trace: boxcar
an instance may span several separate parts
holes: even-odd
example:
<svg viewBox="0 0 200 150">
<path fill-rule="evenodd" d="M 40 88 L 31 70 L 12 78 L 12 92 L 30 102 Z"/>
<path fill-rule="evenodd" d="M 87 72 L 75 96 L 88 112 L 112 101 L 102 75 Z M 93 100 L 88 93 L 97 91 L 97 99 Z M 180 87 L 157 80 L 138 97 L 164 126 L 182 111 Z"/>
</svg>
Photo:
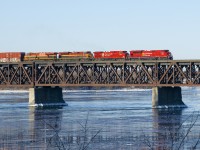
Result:
<svg viewBox="0 0 200 150">
<path fill-rule="evenodd" d="M 0 62 L 21 62 L 24 58 L 25 53 L 23 52 L 1 52 L 0 55 Z"/>
</svg>

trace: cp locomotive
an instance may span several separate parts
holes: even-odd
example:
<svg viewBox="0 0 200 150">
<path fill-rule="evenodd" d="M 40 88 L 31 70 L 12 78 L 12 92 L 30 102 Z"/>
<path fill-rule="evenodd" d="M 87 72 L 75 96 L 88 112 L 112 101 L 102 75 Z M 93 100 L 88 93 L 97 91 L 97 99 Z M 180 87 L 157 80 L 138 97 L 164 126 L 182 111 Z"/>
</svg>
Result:
<svg viewBox="0 0 200 150">
<path fill-rule="evenodd" d="M 12 62 L 31 61 L 38 61 L 42 60 L 43 61 L 47 60 L 52 61 L 63 61 L 61 60 L 70 61 L 89 61 L 102 60 L 100 61 L 109 60 L 140 60 L 152 60 L 156 59 L 161 60 L 172 60 L 173 58 L 172 53 L 168 50 L 132 50 L 129 52 L 122 50 L 116 50 L 114 51 L 97 51 L 92 53 L 91 51 L 72 52 L 66 51 L 68 52 L 36 52 L 32 53 L 18 52 L 0 52 L 0 62 Z"/>
<path fill-rule="evenodd" d="M 129 58 L 134 59 L 168 59 L 172 60 L 173 58 L 173 57 L 170 51 L 168 50 L 132 50 L 131 49 Z"/>
</svg>

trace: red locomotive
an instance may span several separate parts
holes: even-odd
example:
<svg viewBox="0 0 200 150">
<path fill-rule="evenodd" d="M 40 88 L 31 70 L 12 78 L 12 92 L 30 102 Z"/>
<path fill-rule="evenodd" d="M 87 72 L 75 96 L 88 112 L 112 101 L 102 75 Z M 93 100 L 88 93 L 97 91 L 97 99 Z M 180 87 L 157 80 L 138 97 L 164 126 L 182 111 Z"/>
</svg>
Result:
<svg viewBox="0 0 200 150">
<path fill-rule="evenodd" d="M 130 54 L 129 58 L 132 59 L 168 59 L 172 60 L 173 58 L 173 57 L 170 51 L 168 50 L 132 50 L 131 52 L 130 50 Z"/>
<path fill-rule="evenodd" d="M 105 60 L 112 59 L 110 60 L 121 59 L 127 59 L 128 58 L 128 54 L 127 51 L 110 51 L 106 52 L 100 51 L 98 52 L 93 52 L 94 54 L 94 59 L 101 60 Z"/>
</svg>

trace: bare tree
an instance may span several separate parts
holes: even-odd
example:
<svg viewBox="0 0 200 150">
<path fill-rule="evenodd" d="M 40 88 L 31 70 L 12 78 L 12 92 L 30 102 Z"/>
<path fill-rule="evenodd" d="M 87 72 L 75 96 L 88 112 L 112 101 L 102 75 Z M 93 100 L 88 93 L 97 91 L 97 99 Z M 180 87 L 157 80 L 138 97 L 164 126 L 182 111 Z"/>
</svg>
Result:
<svg viewBox="0 0 200 150">
<path fill-rule="evenodd" d="M 44 121 L 44 123 L 52 129 L 53 129 L 54 134 L 49 138 L 48 143 L 48 147 L 54 148 L 60 150 L 70 150 L 74 148 L 80 150 L 86 150 L 88 149 L 90 144 L 94 141 L 95 137 L 100 133 L 102 129 L 99 129 L 99 130 L 95 132 L 95 134 L 90 137 L 88 134 L 89 130 L 88 122 L 89 120 L 89 114 L 88 112 L 86 119 L 84 123 L 77 122 L 79 123 L 81 129 L 79 135 L 84 139 L 82 140 L 84 141 L 76 139 L 76 144 L 77 145 L 73 146 L 69 143 L 63 140 L 59 133 L 60 130 L 56 129 L 55 127 L 48 123 Z"/>
</svg>

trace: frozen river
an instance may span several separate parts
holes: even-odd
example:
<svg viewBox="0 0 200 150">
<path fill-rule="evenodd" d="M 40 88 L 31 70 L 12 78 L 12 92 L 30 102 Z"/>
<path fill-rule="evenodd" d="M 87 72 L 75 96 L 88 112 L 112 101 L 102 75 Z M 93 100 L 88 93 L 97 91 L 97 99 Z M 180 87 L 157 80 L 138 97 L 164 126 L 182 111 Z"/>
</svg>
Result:
<svg viewBox="0 0 200 150">
<path fill-rule="evenodd" d="M 200 109 L 200 88 L 182 88 L 182 95 L 184 103 L 189 107 L 184 109 L 179 108 L 169 109 L 152 109 L 151 104 L 151 89 L 127 89 L 114 90 L 67 90 L 63 91 L 64 99 L 68 105 L 63 107 L 55 108 L 37 108 L 28 106 L 28 91 L 12 91 L 8 90 L 0 91 L 0 120 L 0 149 L 85 149 L 116 150 L 155 149 L 161 149 L 165 147 L 169 149 L 190 149 L 197 144 L 197 149 L 199 149 L 198 141 L 200 133 L 200 118 L 198 112 Z"/>
</svg>

